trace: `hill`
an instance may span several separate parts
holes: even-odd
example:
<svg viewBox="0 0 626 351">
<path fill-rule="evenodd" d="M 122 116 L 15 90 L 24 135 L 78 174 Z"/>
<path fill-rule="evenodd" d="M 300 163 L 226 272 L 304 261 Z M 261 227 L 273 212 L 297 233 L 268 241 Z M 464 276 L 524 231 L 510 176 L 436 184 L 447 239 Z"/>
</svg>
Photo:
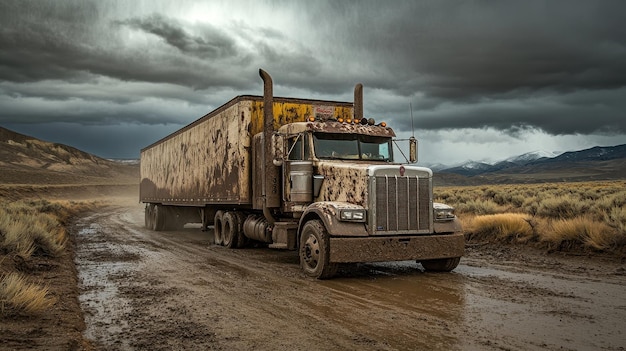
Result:
<svg viewBox="0 0 626 351">
<path fill-rule="evenodd" d="M 595 147 L 578 151 L 572 151 L 559 154 L 553 157 L 548 157 L 544 155 L 540 157 L 530 157 L 526 156 L 508 159 L 491 165 L 484 163 L 469 162 L 460 166 L 440 170 L 435 176 L 435 185 L 475 185 L 489 183 L 528 183 L 569 181 L 567 182 L 602 180 L 626 179 L 626 144 L 608 147 Z"/>
<path fill-rule="evenodd" d="M 56 185 L 61 184 L 88 185 L 103 184 L 129 184 L 138 182 L 138 166 L 125 164 L 104 159 L 69 146 L 63 144 L 47 142 L 0 127 L 0 175 L 0 184 Z"/>
</svg>

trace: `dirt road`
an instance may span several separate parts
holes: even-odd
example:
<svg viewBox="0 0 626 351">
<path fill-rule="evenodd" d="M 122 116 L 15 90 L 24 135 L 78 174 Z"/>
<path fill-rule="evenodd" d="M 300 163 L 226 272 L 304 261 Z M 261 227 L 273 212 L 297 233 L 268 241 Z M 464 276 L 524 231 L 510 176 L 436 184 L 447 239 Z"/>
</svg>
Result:
<svg viewBox="0 0 626 351">
<path fill-rule="evenodd" d="M 77 263 L 81 287 L 81 301 L 87 325 L 86 335 L 99 349 L 204 350 L 517 350 L 622 350 L 626 347 L 626 273 L 624 264 L 574 258 L 547 257 L 541 254 L 471 247 L 454 273 L 443 274 L 425 273 L 413 262 L 353 265 L 341 270 L 337 279 L 322 281 L 310 280 L 300 272 L 296 253 L 259 248 L 229 249 L 211 244 L 213 234 L 195 229 L 173 232 L 152 232 L 143 228 L 143 209 L 140 204 L 124 207 L 114 207 L 81 219 L 73 229 L 77 237 Z"/>
</svg>

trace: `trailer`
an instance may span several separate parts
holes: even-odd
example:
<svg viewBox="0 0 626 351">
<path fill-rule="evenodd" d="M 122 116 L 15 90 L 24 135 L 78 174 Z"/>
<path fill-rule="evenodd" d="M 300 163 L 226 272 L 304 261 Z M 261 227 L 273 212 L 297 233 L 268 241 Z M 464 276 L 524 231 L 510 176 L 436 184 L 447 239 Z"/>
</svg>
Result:
<svg viewBox="0 0 626 351">
<path fill-rule="evenodd" d="M 140 202 L 145 203 L 145 226 L 153 230 L 175 230 L 189 222 L 201 222 L 203 230 L 213 224 L 215 244 L 233 248 L 243 247 L 252 241 L 266 243 L 271 248 L 298 251 L 302 270 L 309 276 L 322 279 L 332 277 L 341 263 L 411 260 L 419 262 L 428 271 L 451 271 L 457 266 L 464 251 L 464 237 L 460 223 L 451 206 L 433 202 L 432 170 L 423 167 L 393 162 L 394 131 L 384 123 L 363 117 L 362 84 L 355 85 L 354 102 L 343 102 L 274 97 L 272 79 L 264 70 L 258 70 L 265 86 L 263 96 L 239 96 L 183 128 L 141 150 Z M 417 152 L 415 139 L 410 139 L 411 162 L 415 162 Z"/>
</svg>

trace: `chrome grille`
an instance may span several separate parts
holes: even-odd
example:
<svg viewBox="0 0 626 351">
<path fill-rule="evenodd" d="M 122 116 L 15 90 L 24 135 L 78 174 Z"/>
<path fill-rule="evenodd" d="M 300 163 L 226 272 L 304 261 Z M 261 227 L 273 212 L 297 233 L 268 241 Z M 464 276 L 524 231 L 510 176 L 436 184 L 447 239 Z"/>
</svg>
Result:
<svg viewBox="0 0 626 351">
<path fill-rule="evenodd" d="M 431 214 L 431 198 L 430 179 L 416 176 L 400 176 L 380 175 L 373 177 L 375 198 L 375 213 L 373 217 L 373 232 L 380 234 L 386 234 L 387 232 L 402 233 L 430 232 Z"/>
</svg>

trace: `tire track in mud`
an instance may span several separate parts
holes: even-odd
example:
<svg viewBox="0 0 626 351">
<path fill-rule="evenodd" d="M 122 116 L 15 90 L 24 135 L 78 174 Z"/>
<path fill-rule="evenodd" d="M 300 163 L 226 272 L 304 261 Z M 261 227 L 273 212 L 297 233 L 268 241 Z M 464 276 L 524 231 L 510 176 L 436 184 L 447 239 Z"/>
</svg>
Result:
<svg viewBox="0 0 626 351">
<path fill-rule="evenodd" d="M 588 273 L 556 273 L 547 269 L 525 269 L 521 260 L 512 256 L 506 265 L 494 265 L 487 258 L 469 255 L 454 273 L 446 274 L 425 273 L 409 262 L 352 265 L 342 268 L 337 279 L 322 281 L 311 280 L 300 272 L 296 253 L 257 248 L 231 250 L 210 244 L 212 233 L 193 229 L 174 232 L 152 232 L 143 228 L 143 211 L 141 206 L 109 209 L 79 220 L 74 228 L 78 244 L 77 263 L 82 284 L 81 302 L 86 313 L 87 335 L 100 349 L 277 350 L 329 349 L 338 350 L 487 350 L 518 349 L 523 350 L 598 349 L 617 350 L 623 347 L 621 330 L 610 323 L 620 323 L 626 315 L 626 299 L 617 293 L 624 290 L 626 283 L 623 276 L 607 275 L 592 282 Z"/>
</svg>

